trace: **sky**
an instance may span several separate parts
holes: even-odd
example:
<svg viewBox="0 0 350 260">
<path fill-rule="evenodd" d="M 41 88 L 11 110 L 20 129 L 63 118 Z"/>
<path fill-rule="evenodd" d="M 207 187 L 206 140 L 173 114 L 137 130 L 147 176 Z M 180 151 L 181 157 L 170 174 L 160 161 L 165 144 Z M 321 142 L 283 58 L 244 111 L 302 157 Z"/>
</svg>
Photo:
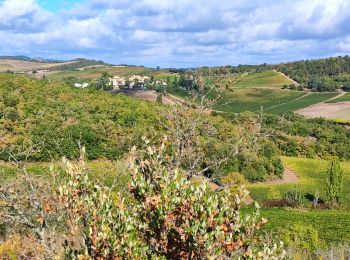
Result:
<svg viewBox="0 0 350 260">
<path fill-rule="evenodd" d="M 188 67 L 226 65 L 276 63 L 305 59 L 311 59 L 342 55 L 348 55 L 350 51 L 350 0 L 0 0 L 0 55 L 23 55 L 50 59 L 67 60 L 79 57 L 102 60 L 115 64 L 129 64 L 153 67 Z"/>
</svg>

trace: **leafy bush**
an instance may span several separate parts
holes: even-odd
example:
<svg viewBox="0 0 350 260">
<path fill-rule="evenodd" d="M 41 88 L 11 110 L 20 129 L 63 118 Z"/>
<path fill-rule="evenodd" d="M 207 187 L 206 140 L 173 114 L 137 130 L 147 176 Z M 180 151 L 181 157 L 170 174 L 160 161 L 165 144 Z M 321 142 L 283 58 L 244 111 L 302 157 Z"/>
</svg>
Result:
<svg viewBox="0 0 350 260">
<path fill-rule="evenodd" d="M 110 192 L 108 188 L 95 185 L 88 177 L 84 170 L 84 164 L 82 160 L 75 166 L 67 162 L 68 179 L 60 188 L 61 198 L 68 212 L 69 222 L 75 224 L 71 227 L 76 236 L 75 241 L 79 241 L 78 245 L 71 240 L 66 245 L 66 257 L 71 258 L 118 258 L 129 259 L 133 258 L 162 259 L 205 259 L 222 257 L 263 258 L 275 257 L 284 258 L 284 252 L 280 246 L 267 244 L 256 232 L 267 220 L 258 221 L 256 214 L 242 218 L 238 212 L 243 199 L 247 194 L 244 189 L 240 189 L 232 203 L 228 193 L 214 195 L 210 193 L 206 184 L 195 186 L 183 177 L 185 173 L 171 167 L 165 153 L 165 144 L 159 148 L 149 146 L 145 152 L 134 153 L 131 159 L 131 169 L 132 181 L 130 185 L 130 191 L 133 197 L 132 201 L 124 201 Z"/>
<path fill-rule="evenodd" d="M 332 161 L 328 170 L 327 189 L 327 195 L 329 199 L 329 203 L 334 206 L 340 204 L 341 202 L 342 195 L 343 189 L 343 172 L 340 167 L 340 163 L 338 159 L 336 159 Z"/>
<path fill-rule="evenodd" d="M 318 231 L 314 229 L 311 225 L 304 225 L 296 224 L 284 231 L 284 234 L 282 235 L 282 239 L 286 245 L 291 247 L 295 250 L 303 253 L 307 253 L 312 254 L 316 252 L 316 250 L 321 250 L 319 249 L 325 248 L 325 243 L 319 236 Z"/>
<path fill-rule="evenodd" d="M 294 190 L 290 190 L 286 191 L 284 197 L 287 202 L 291 205 L 296 206 L 300 205 L 302 202 L 302 196 L 301 191 L 293 189 Z"/>
</svg>

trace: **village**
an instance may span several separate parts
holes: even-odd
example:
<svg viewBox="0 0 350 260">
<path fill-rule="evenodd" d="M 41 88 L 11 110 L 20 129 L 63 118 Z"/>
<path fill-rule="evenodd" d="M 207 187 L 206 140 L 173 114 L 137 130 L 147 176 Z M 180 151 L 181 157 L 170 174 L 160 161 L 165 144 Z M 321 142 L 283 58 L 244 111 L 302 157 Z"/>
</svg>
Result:
<svg viewBox="0 0 350 260">
<path fill-rule="evenodd" d="M 106 83 L 115 91 L 122 89 L 131 89 L 140 90 L 155 89 L 158 87 L 167 87 L 168 85 L 167 81 L 156 79 L 153 77 L 144 76 L 138 75 L 134 75 L 130 77 L 129 78 L 117 76 L 109 77 Z M 75 83 L 74 86 L 78 88 L 85 88 L 89 86 L 90 85 L 86 82 L 82 83 Z"/>
</svg>

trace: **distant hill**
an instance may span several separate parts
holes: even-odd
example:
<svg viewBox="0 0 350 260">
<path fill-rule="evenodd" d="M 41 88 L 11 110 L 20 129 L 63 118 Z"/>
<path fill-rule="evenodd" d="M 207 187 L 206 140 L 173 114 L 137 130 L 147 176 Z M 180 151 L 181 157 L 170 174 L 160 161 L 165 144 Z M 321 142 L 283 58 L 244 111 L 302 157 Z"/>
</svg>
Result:
<svg viewBox="0 0 350 260">
<path fill-rule="evenodd" d="M 81 58 L 77 58 L 77 59 L 72 60 L 65 64 L 59 66 L 55 66 L 55 70 L 65 71 L 74 70 L 75 70 L 88 67 L 105 66 L 113 66 L 100 60 L 93 60 Z"/>
<path fill-rule="evenodd" d="M 287 63 L 283 64 L 275 65 L 275 68 L 279 71 L 287 75 L 302 85 L 310 89 L 321 91 L 333 91 L 340 88 L 344 88 L 344 90 L 350 89 L 350 56 L 345 56 L 343 57 L 335 57 L 324 59 L 310 60 L 306 60 Z"/>
<path fill-rule="evenodd" d="M 38 57 L 34 58 L 32 58 L 27 56 L 23 56 L 19 55 L 21 56 L 0 56 L 0 60 L 16 60 L 21 61 L 34 62 L 51 63 L 58 63 L 62 61 L 46 59 Z"/>
</svg>

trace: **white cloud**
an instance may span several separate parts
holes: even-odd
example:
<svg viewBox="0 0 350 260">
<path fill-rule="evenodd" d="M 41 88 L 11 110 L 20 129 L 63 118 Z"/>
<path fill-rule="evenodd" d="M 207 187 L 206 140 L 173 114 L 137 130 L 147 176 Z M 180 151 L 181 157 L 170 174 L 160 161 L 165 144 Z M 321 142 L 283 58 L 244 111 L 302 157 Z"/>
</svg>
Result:
<svg viewBox="0 0 350 260">
<path fill-rule="evenodd" d="M 221 0 L 198 0 L 194 1 L 182 0 L 88 0 L 77 5 L 71 10 L 65 10 L 55 14 L 42 10 L 35 0 L 0 0 L 0 36 L 3 40 L 0 44 L 0 48 L 9 55 L 12 50 L 8 46 L 16 46 L 19 51 L 39 56 L 43 53 L 54 58 L 82 56 L 103 58 L 116 63 L 129 63 L 134 62 L 145 65 L 180 66 L 202 65 L 207 61 L 208 65 L 225 64 L 276 62 L 288 59 L 323 56 L 349 52 L 350 23 L 346 22 L 350 19 L 350 0 L 287 0 L 283 1 L 273 0 Z"/>
</svg>

